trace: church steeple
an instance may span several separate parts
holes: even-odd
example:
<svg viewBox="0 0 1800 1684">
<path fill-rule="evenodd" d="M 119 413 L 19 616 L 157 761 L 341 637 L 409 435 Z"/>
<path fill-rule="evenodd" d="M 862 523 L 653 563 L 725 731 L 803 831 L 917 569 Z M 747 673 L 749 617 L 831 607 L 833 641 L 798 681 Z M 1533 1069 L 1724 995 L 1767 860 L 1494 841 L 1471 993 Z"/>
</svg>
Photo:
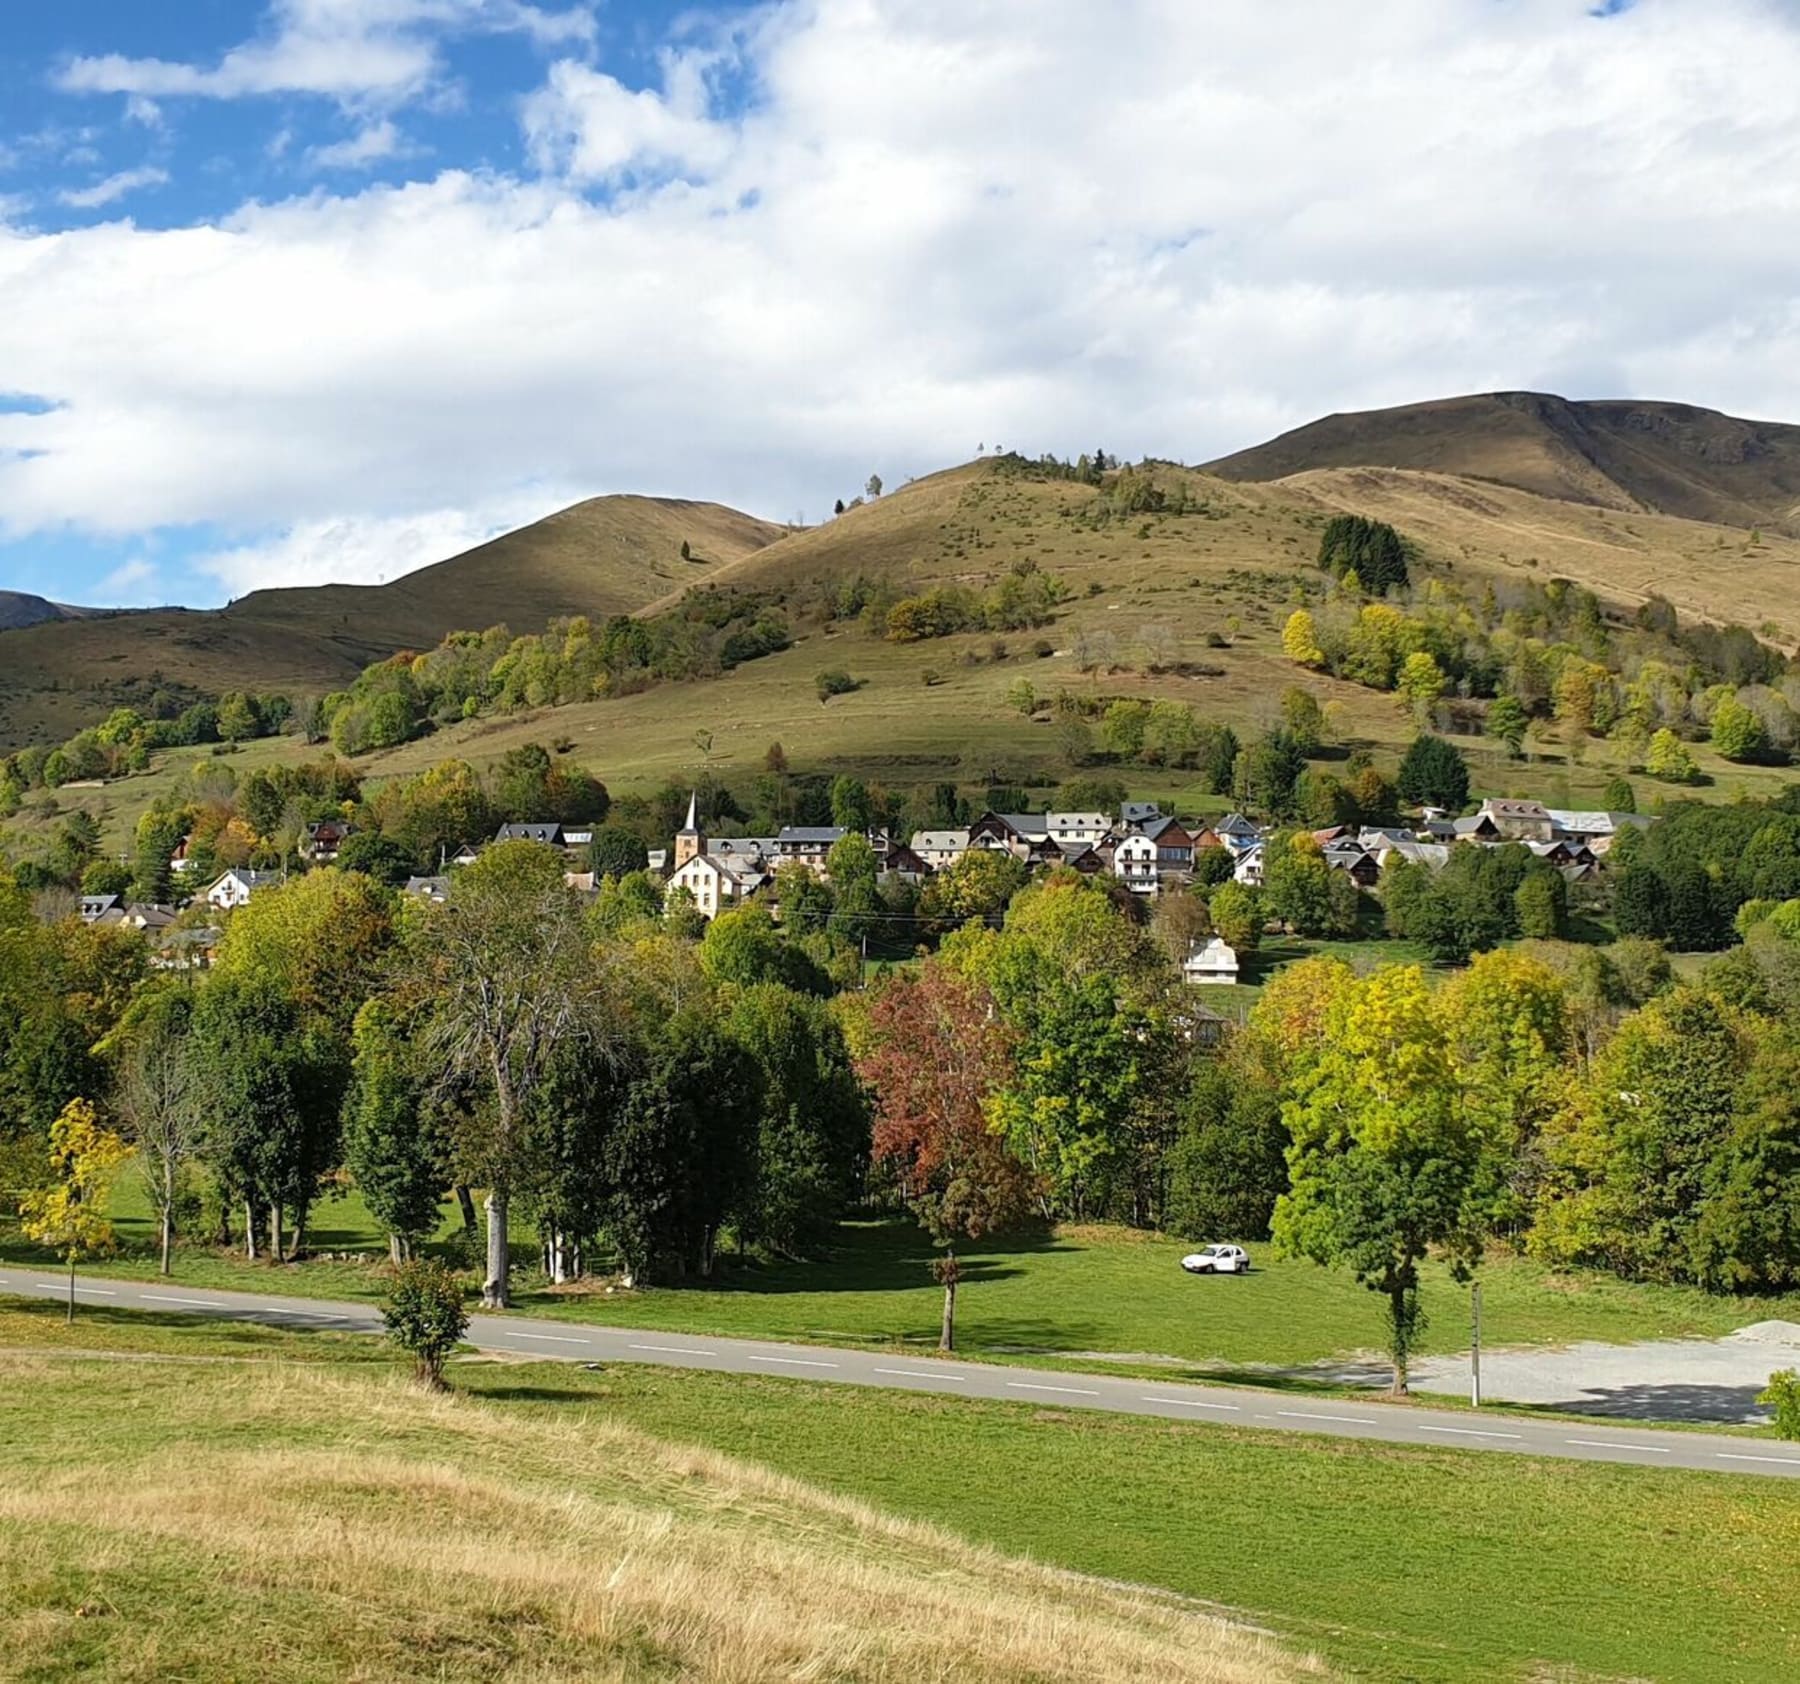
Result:
<svg viewBox="0 0 1800 1684">
<path fill-rule="evenodd" d="M 689 861 L 705 851 L 705 842 L 697 823 L 697 792 L 692 792 L 685 824 L 674 838 L 673 861 L 674 869 L 678 870 Z"/>
</svg>

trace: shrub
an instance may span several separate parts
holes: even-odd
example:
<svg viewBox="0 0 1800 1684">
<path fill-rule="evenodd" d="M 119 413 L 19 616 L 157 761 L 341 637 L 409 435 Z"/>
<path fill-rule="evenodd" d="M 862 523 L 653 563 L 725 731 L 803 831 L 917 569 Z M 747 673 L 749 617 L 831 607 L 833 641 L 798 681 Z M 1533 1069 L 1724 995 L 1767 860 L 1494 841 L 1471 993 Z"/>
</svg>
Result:
<svg viewBox="0 0 1800 1684">
<path fill-rule="evenodd" d="M 433 1259 L 407 1261 L 397 1272 L 393 1290 L 381 1306 L 388 1337 L 414 1357 L 418 1379 L 433 1390 L 444 1390 L 443 1369 L 446 1361 L 464 1335 L 468 1322 L 461 1284 L 441 1260 Z"/>
<path fill-rule="evenodd" d="M 1032 648 L 1033 655 L 1040 659 L 1051 657 L 1054 653 L 1054 645 L 1050 640 L 1041 638 L 1034 641 Z"/>
<path fill-rule="evenodd" d="M 1793 1369 L 1786 1369 L 1772 1373 L 1768 1386 L 1758 1397 L 1757 1402 L 1770 1406 L 1774 1412 L 1774 1428 L 1778 1437 L 1788 1440 L 1800 1440 L 1800 1373 Z"/>
<path fill-rule="evenodd" d="M 852 692 L 858 688 L 858 682 L 844 669 L 828 669 L 817 674 L 814 681 L 819 699 L 824 702 L 835 696 Z"/>
</svg>

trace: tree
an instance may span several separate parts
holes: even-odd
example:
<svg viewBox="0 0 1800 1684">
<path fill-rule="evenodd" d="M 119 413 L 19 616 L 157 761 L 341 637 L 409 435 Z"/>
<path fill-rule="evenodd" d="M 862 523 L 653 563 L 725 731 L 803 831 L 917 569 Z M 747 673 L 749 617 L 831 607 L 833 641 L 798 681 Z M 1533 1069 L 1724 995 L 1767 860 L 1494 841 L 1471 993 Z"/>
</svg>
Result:
<svg viewBox="0 0 1800 1684">
<path fill-rule="evenodd" d="M 1762 721 L 1756 713 L 1733 696 L 1721 701 L 1714 711 L 1711 728 L 1711 745 L 1725 758 L 1738 762 L 1753 762 L 1766 758 L 1768 751 L 1768 740 Z"/>
<path fill-rule="evenodd" d="M 192 992 L 182 989 L 142 993 L 133 1003 L 116 1037 L 122 1045 L 116 1080 L 115 1105 L 128 1130 L 144 1189 L 159 1222 L 159 1272 L 170 1275 L 179 1213 L 186 1197 L 188 1172 L 204 1138 L 205 1122 L 189 1041 L 193 1004 Z"/>
<path fill-rule="evenodd" d="M 346 838 L 339 849 L 334 863 L 338 872 L 359 874 L 389 887 L 402 885 L 412 873 L 417 862 L 399 842 L 377 831 L 360 831 Z"/>
<path fill-rule="evenodd" d="M 1607 783 L 1602 798 L 1606 810 L 1617 813 L 1635 813 L 1637 809 L 1635 792 L 1629 780 L 1623 777 L 1616 777 Z"/>
<path fill-rule="evenodd" d="M 831 821 L 833 825 L 850 831 L 867 832 L 875 827 L 874 808 L 867 785 L 861 779 L 849 774 L 841 774 L 833 780 L 830 792 Z"/>
<path fill-rule="evenodd" d="M 871 474 L 865 485 L 865 495 L 871 500 L 877 499 L 882 495 L 883 485 L 881 477 L 877 474 Z"/>
<path fill-rule="evenodd" d="M 1265 870 L 1261 901 L 1266 914 L 1303 937 L 1329 934 L 1334 921 L 1330 885 L 1331 874 L 1319 845 L 1311 834 L 1303 831 L 1273 838 L 1265 845 Z"/>
<path fill-rule="evenodd" d="M 131 1148 L 116 1134 L 101 1127 L 93 1104 L 78 1098 L 67 1105 L 51 1126 L 48 1160 L 52 1180 L 50 1186 L 25 1192 L 18 1201 L 25 1235 L 62 1253 L 70 1274 L 66 1318 L 73 1323 L 76 1298 L 76 1265 L 81 1258 L 107 1254 L 116 1241 L 107 1212 L 113 1180 Z"/>
<path fill-rule="evenodd" d="M 1433 705 L 1444 692 L 1448 681 L 1432 655 L 1425 651 L 1415 651 L 1405 657 L 1398 672 L 1395 685 L 1396 692 L 1411 705 L 1416 717 L 1423 723 L 1428 718 Z"/>
<path fill-rule="evenodd" d="M 1325 658 L 1319 643 L 1316 625 L 1313 615 L 1305 609 L 1296 609 L 1286 621 L 1282 635 L 1282 649 L 1287 658 L 1300 665 L 1314 668 L 1322 666 Z"/>
<path fill-rule="evenodd" d="M 1665 726 L 1657 730 L 1650 738 L 1645 757 L 1645 772 L 1665 782 L 1693 783 L 1698 780 L 1698 768 L 1687 748 L 1670 728 Z"/>
<path fill-rule="evenodd" d="M 1196 1059 L 1169 1154 L 1167 1206 L 1163 1224 L 1172 1233 L 1198 1240 L 1265 1238 L 1275 1203 L 1288 1186 L 1285 1154 L 1290 1140 L 1281 1118 L 1280 1087 L 1243 1055 L 1241 1038 L 1231 1043 L 1220 1057 Z"/>
<path fill-rule="evenodd" d="M 607 824 L 596 829 L 589 844 L 588 867 L 599 878 L 609 876 L 619 879 L 648 868 L 648 851 L 641 838 L 621 825 Z"/>
<path fill-rule="evenodd" d="M 933 1271 L 945 1292 L 939 1349 L 953 1351 L 956 1295 L 961 1276 L 956 1246 L 1024 1221 L 1032 1202 L 1032 1180 L 988 1124 L 984 1102 L 1011 1074 L 1012 1033 L 993 1010 L 985 990 L 937 964 L 915 976 L 894 974 L 869 1009 L 866 1049 L 857 1060 L 858 1074 L 875 1098 L 874 1155 L 892 1171 L 910 1208 L 942 1253 Z"/>
<path fill-rule="evenodd" d="M 1486 733 L 1490 738 L 1503 744 L 1511 757 L 1518 758 L 1529 724 L 1529 716 L 1521 703 L 1513 695 L 1502 693 L 1488 705 L 1485 724 Z"/>
<path fill-rule="evenodd" d="M 1419 1296 L 1418 1267 L 1433 1246 L 1442 1249 L 1455 1277 L 1466 1278 L 1481 1250 L 1473 1199 L 1483 1144 L 1461 1100 L 1450 1052 L 1423 975 L 1417 967 L 1388 967 L 1349 987 L 1326 1010 L 1321 1049 L 1297 1069 L 1282 1113 L 1293 1141 L 1287 1154 L 1292 1187 L 1276 1204 L 1272 1230 L 1282 1253 L 1349 1267 L 1359 1282 L 1385 1298 L 1394 1395 L 1406 1394 L 1409 1357 L 1423 1322 Z"/>
<path fill-rule="evenodd" d="M 404 1263 L 437 1226 L 440 1203 L 448 1182 L 444 1144 L 431 1113 L 426 1087 L 414 1066 L 411 1026 L 390 1001 L 378 997 L 367 1000 L 357 1012 L 353 1032 L 354 1058 L 353 1081 L 345 1113 L 345 1148 L 348 1167 L 369 1211 L 389 1234 L 391 1260 Z"/>
<path fill-rule="evenodd" d="M 1262 739 L 1239 752 L 1233 770 L 1233 791 L 1240 803 L 1276 819 L 1294 816 L 1296 784 L 1305 767 L 1305 756 L 1291 734 L 1283 728 L 1266 733 Z"/>
<path fill-rule="evenodd" d="M 1259 943 L 1265 916 L 1258 891 L 1232 880 L 1220 884 L 1209 897 L 1209 910 L 1216 933 L 1240 955 L 1254 951 Z"/>
<path fill-rule="evenodd" d="M 1152 930 L 1172 965 L 1180 966 L 1197 945 L 1212 935 L 1214 926 L 1207 903 L 1201 894 L 1193 892 L 1172 892 L 1159 895 L 1152 916 Z"/>
<path fill-rule="evenodd" d="M 461 1285 L 441 1259 L 410 1259 L 399 1266 L 392 1289 L 382 1305 L 382 1317 L 390 1340 L 414 1357 L 416 1378 L 434 1392 L 447 1389 L 443 1377 L 444 1365 L 464 1336 L 469 1322 Z"/>
<path fill-rule="evenodd" d="M 447 903 L 433 910 L 419 928 L 413 955 L 412 986 L 430 1004 L 424 1040 L 444 1073 L 479 1083 L 493 1104 L 482 1108 L 465 1141 L 465 1154 L 487 1185 L 487 1270 L 482 1299 L 484 1308 L 505 1308 L 510 1303 L 508 1218 L 513 1188 L 524 1161 L 526 1113 L 564 1041 L 606 1037 L 607 1017 L 600 1009 L 603 984 L 592 962 L 578 904 L 564 886 L 561 860 L 549 850 L 529 842 L 504 842 L 455 874 Z"/>
<path fill-rule="evenodd" d="M 1006 700 L 1008 707 L 1028 718 L 1035 713 L 1037 706 L 1037 695 L 1034 687 L 1029 679 L 1021 677 L 1012 682 L 1006 693 Z"/>
<path fill-rule="evenodd" d="M 1401 763 L 1397 783 L 1401 799 L 1416 805 L 1432 805 L 1455 811 L 1466 805 L 1469 795 L 1469 776 L 1465 761 L 1454 745 L 1442 738 L 1422 733 L 1414 739 Z"/>
<path fill-rule="evenodd" d="M 951 866 L 933 875 L 926 883 L 919 903 L 921 913 L 947 930 L 972 918 L 996 919 L 1030 876 L 1024 863 L 1005 851 L 989 849 L 971 849 L 959 857 Z"/>
<path fill-rule="evenodd" d="M 1528 873 L 1519 884 L 1514 896 L 1518 929 L 1522 936 L 1538 939 L 1562 939 L 1567 919 L 1567 882 L 1553 867 Z"/>
<path fill-rule="evenodd" d="M 832 697 L 853 692 L 859 687 L 857 681 L 843 668 L 821 670 L 815 677 L 815 689 L 821 703 L 828 702 Z"/>
</svg>

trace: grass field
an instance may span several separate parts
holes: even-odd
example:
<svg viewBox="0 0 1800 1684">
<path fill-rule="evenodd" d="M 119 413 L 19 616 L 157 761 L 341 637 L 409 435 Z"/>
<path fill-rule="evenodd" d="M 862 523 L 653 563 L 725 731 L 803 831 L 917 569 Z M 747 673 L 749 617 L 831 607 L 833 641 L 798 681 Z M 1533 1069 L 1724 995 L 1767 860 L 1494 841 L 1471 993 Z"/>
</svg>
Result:
<svg viewBox="0 0 1800 1684">
<path fill-rule="evenodd" d="M 1186 1276 L 1177 1265 L 1188 1243 L 1126 1228 L 1064 1227 L 980 1246 L 966 1255 L 958 1309 L 959 1353 L 977 1358 L 1042 1365 L 1089 1361 L 1115 1367 L 1155 1365 L 1172 1376 L 1222 1376 L 1233 1365 L 1300 1366 L 1380 1347 L 1381 1324 L 1378 1300 L 1342 1273 L 1273 1257 L 1266 1245 L 1254 1246 L 1255 1272 L 1248 1278 L 1209 1280 Z M 853 1345 L 935 1347 L 941 1294 L 929 1276 L 930 1245 L 909 1221 L 845 1223 L 830 1256 L 818 1262 L 776 1264 L 722 1259 L 716 1281 L 678 1288 L 609 1291 L 605 1280 L 551 1289 L 537 1270 L 528 1228 L 516 1232 L 516 1305 L 528 1313 L 670 1330 Z M 1490 1347 L 1715 1335 L 1770 1316 L 1800 1320 L 1800 1297 L 1747 1299 L 1628 1283 L 1597 1273 L 1557 1274 L 1527 1260 L 1495 1255 L 1484 1267 L 1484 1339 Z M 314 1260 L 275 1267 L 197 1246 L 180 1250 L 175 1273 L 190 1285 L 372 1300 L 386 1290 L 385 1242 L 354 1192 L 320 1206 L 308 1242 L 320 1252 L 368 1254 L 382 1262 Z M 1427 1268 L 1425 1353 L 1456 1352 L 1468 1346 L 1468 1290 Z M 118 1227 L 127 1252 L 106 1268 L 143 1279 L 156 1271 L 152 1223 L 130 1179 L 120 1182 Z M 0 1230 L 0 1262 L 47 1261 L 12 1230 Z M 454 1207 L 446 1207 L 444 1233 L 455 1230 Z"/>
<path fill-rule="evenodd" d="M 1330 1675 L 1435 1684 L 1788 1679 L 1800 1663 L 1791 1581 L 1800 1507 L 1778 1482 L 1354 1443 L 699 1373 L 468 1360 L 451 1366 L 458 1397 L 437 1401 L 403 1387 L 373 1341 L 84 1311 L 71 1332 L 51 1305 L 0 1306 L 0 1648 L 14 1678 L 301 1678 L 682 1677 L 1219 1679 L 1292 1676 L 1286 1656 L 1319 1653 Z M 1224 1605 L 1273 1630 L 1281 1647 L 1249 1650 L 1191 1608 L 1062 1576 L 1071 1571 Z M 889 1635 L 858 1643 L 855 1629 L 874 1619 Z"/>
</svg>

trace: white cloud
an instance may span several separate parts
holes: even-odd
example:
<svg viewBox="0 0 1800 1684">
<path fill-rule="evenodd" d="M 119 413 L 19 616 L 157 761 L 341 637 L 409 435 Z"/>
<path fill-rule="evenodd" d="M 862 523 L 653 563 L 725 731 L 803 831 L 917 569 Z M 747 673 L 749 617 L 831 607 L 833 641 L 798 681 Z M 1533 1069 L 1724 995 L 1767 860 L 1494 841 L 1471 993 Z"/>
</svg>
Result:
<svg viewBox="0 0 1800 1684">
<path fill-rule="evenodd" d="M 236 551 L 231 580 L 301 578 L 461 542 L 532 484 L 715 497 L 770 514 L 816 513 L 877 469 L 891 483 L 972 454 L 976 443 L 1205 458 L 1325 412 L 1505 386 L 1674 397 L 1757 415 L 1791 414 L 1800 335 L 1790 253 L 1800 248 L 1800 28 L 1783 0 L 1651 0 L 1601 21 L 1586 0 L 1289 0 L 1115 0 L 814 0 L 766 8 L 723 38 L 690 37 L 648 93 L 581 66 L 557 65 L 521 118 L 539 179 L 448 172 L 410 185 L 244 207 L 219 225 L 150 231 L 119 223 L 49 236 L 0 229 L 0 361 L 9 385 L 59 400 L 43 415 L 0 414 L 0 532 L 74 525 L 111 534 L 193 522 L 292 537 Z M 423 16 L 417 0 L 316 1 L 307 27 L 359 18 L 362 40 L 413 41 L 393 20 Z M 484 511 L 454 532 L 429 512 Z M 724 115 L 723 87 L 751 92 Z"/>
<path fill-rule="evenodd" d="M 391 120 L 383 119 L 366 126 L 345 140 L 308 149 L 306 156 L 309 165 L 321 170 L 358 170 L 400 156 L 404 149 L 400 132 Z"/>
<path fill-rule="evenodd" d="M 154 130 L 163 130 L 166 126 L 166 118 L 160 106 L 153 99 L 135 94 L 127 97 L 125 109 L 126 120 Z"/>
<path fill-rule="evenodd" d="M 159 570 L 150 560 L 139 557 L 122 563 L 98 582 L 92 593 L 94 606 L 115 607 L 156 605 L 162 601 Z"/>
<path fill-rule="evenodd" d="M 196 558 L 194 568 L 219 580 L 233 598 L 267 587 L 336 583 L 381 584 L 470 548 L 577 499 L 575 494 L 540 489 L 520 491 L 481 508 L 450 508 L 399 517 L 352 517 L 306 521 L 264 539 Z"/>
<path fill-rule="evenodd" d="M 544 46 L 564 46 L 592 41 L 595 25 L 590 7 L 580 4 L 556 11 L 514 0 L 272 0 L 266 34 L 228 50 L 214 66 L 116 54 L 76 57 L 63 66 L 56 80 L 64 92 L 120 93 L 140 98 L 198 97 L 228 99 L 287 93 L 319 95 L 347 102 L 397 103 L 421 95 L 440 74 L 441 61 L 434 37 L 449 33 L 523 33 Z"/>
<path fill-rule="evenodd" d="M 142 166 L 118 172 L 87 188 L 61 191 L 58 195 L 60 202 L 72 208 L 83 209 L 102 208 L 136 191 L 166 184 L 170 177 L 165 170 L 155 166 Z"/>
</svg>

